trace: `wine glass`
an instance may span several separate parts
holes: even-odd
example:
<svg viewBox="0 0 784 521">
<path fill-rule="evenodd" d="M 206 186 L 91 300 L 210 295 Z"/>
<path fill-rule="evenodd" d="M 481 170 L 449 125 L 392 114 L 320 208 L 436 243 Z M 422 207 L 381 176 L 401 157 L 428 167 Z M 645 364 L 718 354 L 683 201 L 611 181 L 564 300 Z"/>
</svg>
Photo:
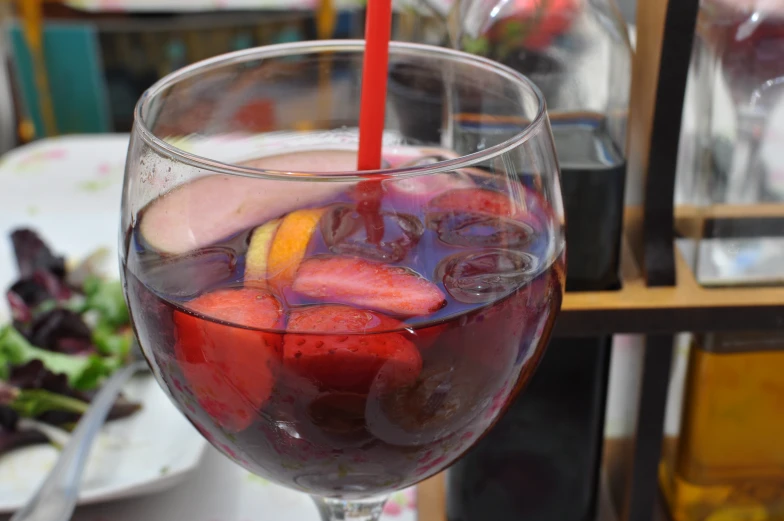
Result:
<svg viewBox="0 0 784 521">
<path fill-rule="evenodd" d="M 383 144 L 384 170 L 356 172 L 360 87 L 364 41 L 325 41 L 277 45 L 231 53 L 185 67 L 156 83 L 139 100 L 127 159 L 120 230 L 122 274 L 134 328 L 153 373 L 178 408 L 217 449 L 250 472 L 313 496 L 324 519 L 377 520 L 387 495 L 442 471 L 482 436 L 529 379 L 547 343 L 562 298 L 564 245 L 558 167 L 544 101 L 536 87 L 520 74 L 486 59 L 437 47 L 390 43 L 390 68 L 400 73 L 390 86 Z M 405 129 L 426 130 L 432 139 L 415 138 Z M 428 102 L 436 99 L 438 111 L 428 111 Z"/>
</svg>

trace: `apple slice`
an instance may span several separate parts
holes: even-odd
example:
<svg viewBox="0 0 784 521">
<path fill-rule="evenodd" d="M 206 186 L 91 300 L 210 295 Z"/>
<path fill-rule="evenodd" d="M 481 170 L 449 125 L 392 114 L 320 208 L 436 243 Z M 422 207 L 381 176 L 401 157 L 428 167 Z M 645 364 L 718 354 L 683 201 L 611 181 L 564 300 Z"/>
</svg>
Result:
<svg viewBox="0 0 784 521">
<path fill-rule="evenodd" d="M 275 219 L 264 224 L 253 231 L 246 256 L 246 264 L 244 276 L 244 285 L 253 287 L 262 288 L 267 288 L 267 278 L 268 258 L 271 246 L 282 219 Z"/>
<path fill-rule="evenodd" d="M 140 233 L 147 246 L 163 254 L 181 254 L 211 245 L 240 231 L 281 216 L 292 210 L 316 206 L 353 186 L 353 183 L 329 182 L 300 182 L 275 179 L 260 179 L 251 177 L 218 174 L 206 176 L 178 186 L 149 204 L 140 215 Z M 292 172 L 315 171 L 324 172 L 351 171 L 356 169 L 357 155 L 355 151 L 341 150 L 311 150 L 263 157 L 244 164 L 257 168 Z"/>
</svg>

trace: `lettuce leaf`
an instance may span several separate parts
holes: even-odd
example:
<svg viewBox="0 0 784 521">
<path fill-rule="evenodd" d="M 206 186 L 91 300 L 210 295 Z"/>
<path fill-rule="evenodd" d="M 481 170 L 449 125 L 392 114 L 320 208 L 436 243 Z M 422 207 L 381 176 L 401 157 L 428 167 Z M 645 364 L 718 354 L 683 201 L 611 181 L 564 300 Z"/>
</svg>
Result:
<svg viewBox="0 0 784 521">
<path fill-rule="evenodd" d="M 121 282 L 117 280 L 107 281 L 95 276 L 89 276 L 85 282 L 83 289 L 86 298 L 84 304 L 83 312 L 95 312 L 98 316 L 98 322 L 108 327 L 118 328 L 128 324 L 130 320 L 123 293 Z"/>
<path fill-rule="evenodd" d="M 14 328 L 10 324 L 0 328 L 0 378 L 7 378 L 9 365 L 21 365 L 36 359 L 40 360 L 49 371 L 58 374 L 65 374 L 71 387 L 78 390 L 90 390 L 96 388 L 104 378 L 109 375 L 121 365 L 121 360 L 116 357 L 103 357 L 96 355 L 85 356 L 64 354 L 50 351 L 33 346 Z"/>
</svg>

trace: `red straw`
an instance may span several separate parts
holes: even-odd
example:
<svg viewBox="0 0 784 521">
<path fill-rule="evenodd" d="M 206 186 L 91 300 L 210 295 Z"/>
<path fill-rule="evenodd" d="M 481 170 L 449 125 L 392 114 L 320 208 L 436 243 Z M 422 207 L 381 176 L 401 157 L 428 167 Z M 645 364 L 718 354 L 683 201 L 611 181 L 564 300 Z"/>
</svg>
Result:
<svg viewBox="0 0 784 521">
<path fill-rule="evenodd" d="M 389 51 L 389 42 L 391 38 L 391 0 L 368 0 L 365 33 L 366 44 L 363 65 L 359 128 L 358 170 L 377 170 L 381 168 L 382 152 L 382 140 L 384 127 Z M 358 212 L 363 216 L 368 241 L 377 245 L 382 239 L 384 234 L 384 224 L 380 211 L 382 188 L 379 180 L 370 180 L 359 183 L 356 192 Z"/>
<path fill-rule="evenodd" d="M 375 170 L 381 168 L 382 139 L 384 127 L 389 51 L 389 42 L 391 38 L 391 0 L 368 0 L 367 7 L 365 35 L 366 43 L 363 66 L 359 129 L 358 170 Z"/>
</svg>

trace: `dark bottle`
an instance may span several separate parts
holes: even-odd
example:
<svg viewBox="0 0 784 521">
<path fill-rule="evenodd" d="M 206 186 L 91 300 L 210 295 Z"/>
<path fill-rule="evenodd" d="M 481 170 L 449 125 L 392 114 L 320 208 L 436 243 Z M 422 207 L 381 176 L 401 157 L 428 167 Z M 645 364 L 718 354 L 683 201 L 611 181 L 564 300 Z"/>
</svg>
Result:
<svg viewBox="0 0 784 521">
<path fill-rule="evenodd" d="M 561 170 L 567 234 L 567 291 L 613 290 L 620 288 L 619 265 L 626 165 L 625 140 L 631 71 L 631 52 L 626 27 L 613 0 L 500 0 L 496 3 L 483 0 L 463 0 L 456 5 L 452 20 L 460 20 L 456 39 L 463 50 L 484 54 L 529 76 L 545 94 Z M 535 375 L 493 430 L 447 473 L 447 514 L 450 521 L 586 521 L 594 519 L 602 451 L 606 392 L 612 337 L 553 339 Z"/>
<path fill-rule="evenodd" d="M 459 0 L 453 8 L 452 20 L 458 20 L 453 38 L 463 50 L 487 56 L 525 74 L 542 90 L 546 101 L 561 170 L 566 219 L 567 259 L 567 291 L 617 290 L 626 165 L 625 148 L 632 56 L 627 29 L 614 0 L 489 0 Z"/>
<path fill-rule="evenodd" d="M 610 337 L 587 339 L 555 339 L 526 389 L 520 394 L 505 415 L 487 436 L 447 472 L 447 516 L 449 521 L 478 521 L 483 520 L 506 521 L 590 521 L 594 517 L 601 452 Z"/>
</svg>

